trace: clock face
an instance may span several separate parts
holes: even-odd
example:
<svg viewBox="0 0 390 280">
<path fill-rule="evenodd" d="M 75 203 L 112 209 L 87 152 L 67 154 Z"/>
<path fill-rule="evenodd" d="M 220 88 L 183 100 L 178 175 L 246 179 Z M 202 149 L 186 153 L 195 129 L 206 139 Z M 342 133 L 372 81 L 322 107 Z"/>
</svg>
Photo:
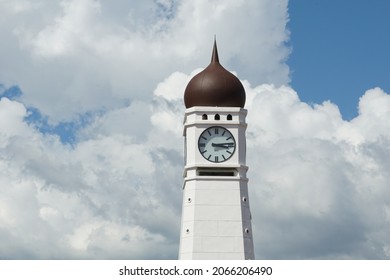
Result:
<svg viewBox="0 0 390 280">
<path fill-rule="evenodd" d="M 199 151 L 205 159 L 216 163 L 223 162 L 229 159 L 234 153 L 236 147 L 236 143 L 234 138 L 230 131 L 223 127 L 218 126 L 214 126 L 208 128 L 204 130 L 200 136 L 198 141 L 198 145 Z"/>
</svg>

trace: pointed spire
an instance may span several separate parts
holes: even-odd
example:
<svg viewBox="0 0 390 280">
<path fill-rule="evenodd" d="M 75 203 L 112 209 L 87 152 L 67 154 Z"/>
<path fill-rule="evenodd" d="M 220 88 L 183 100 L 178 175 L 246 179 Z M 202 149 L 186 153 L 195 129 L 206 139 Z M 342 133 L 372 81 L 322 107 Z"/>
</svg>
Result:
<svg viewBox="0 0 390 280">
<path fill-rule="evenodd" d="M 211 63 L 219 63 L 219 59 L 218 54 L 216 40 L 216 36 L 214 36 L 214 43 L 213 50 L 212 54 Z"/>
</svg>

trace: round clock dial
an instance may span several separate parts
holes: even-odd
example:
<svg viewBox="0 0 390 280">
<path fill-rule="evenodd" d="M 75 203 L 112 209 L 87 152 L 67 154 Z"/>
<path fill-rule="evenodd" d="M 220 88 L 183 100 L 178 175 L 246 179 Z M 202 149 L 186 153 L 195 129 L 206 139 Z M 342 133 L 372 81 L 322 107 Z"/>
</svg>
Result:
<svg viewBox="0 0 390 280">
<path fill-rule="evenodd" d="M 205 159 L 216 163 L 223 162 L 229 159 L 234 153 L 236 147 L 236 143 L 234 138 L 230 131 L 223 127 L 218 126 L 214 126 L 208 128 L 204 130 L 200 136 L 198 141 L 198 145 L 199 151 Z"/>
</svg>

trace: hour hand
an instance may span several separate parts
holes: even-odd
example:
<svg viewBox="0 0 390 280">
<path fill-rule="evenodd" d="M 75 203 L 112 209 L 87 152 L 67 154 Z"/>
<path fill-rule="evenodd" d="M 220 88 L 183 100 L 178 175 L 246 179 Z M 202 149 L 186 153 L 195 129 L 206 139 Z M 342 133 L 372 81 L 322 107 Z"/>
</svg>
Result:
<svg viewBox="0 0 390 280">
<path fill-rule="evenodd" d="M 234 146 L 234 143 L 212 143 L 212 147 L 216 147 L 229 148 Z"/>
</svg>

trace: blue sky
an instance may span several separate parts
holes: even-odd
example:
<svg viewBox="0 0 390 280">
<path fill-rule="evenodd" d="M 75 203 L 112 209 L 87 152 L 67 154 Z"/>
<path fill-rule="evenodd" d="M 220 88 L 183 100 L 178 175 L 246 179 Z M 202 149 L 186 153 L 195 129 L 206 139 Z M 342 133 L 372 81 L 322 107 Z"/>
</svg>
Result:
<svg viewBox="0 0 390 280">
<path fill-rule="evenodd" d="M 291 85 L 299 94 L 302 100 L 308 102 L 320 103 L 324 100 L 330 100 L 338 105 L 345 119 L 350 119 L 356 116 L 359 97 L 367 90 L 374 87 L 380 87 L 386 91 L 390 91 L 390 38 L 389 34 L 390 20 L 390 2 L 381 0 L 368 1 L 364 0 L 349 1 L 329 0 L 312 0 L 308 1 L 298 0 L 289 1 L 289 20 L 288 26 L 291 32 L 291 39 L 292 53 L 288 60 L 291 71 L 292 81 Z"/>
</svg>

